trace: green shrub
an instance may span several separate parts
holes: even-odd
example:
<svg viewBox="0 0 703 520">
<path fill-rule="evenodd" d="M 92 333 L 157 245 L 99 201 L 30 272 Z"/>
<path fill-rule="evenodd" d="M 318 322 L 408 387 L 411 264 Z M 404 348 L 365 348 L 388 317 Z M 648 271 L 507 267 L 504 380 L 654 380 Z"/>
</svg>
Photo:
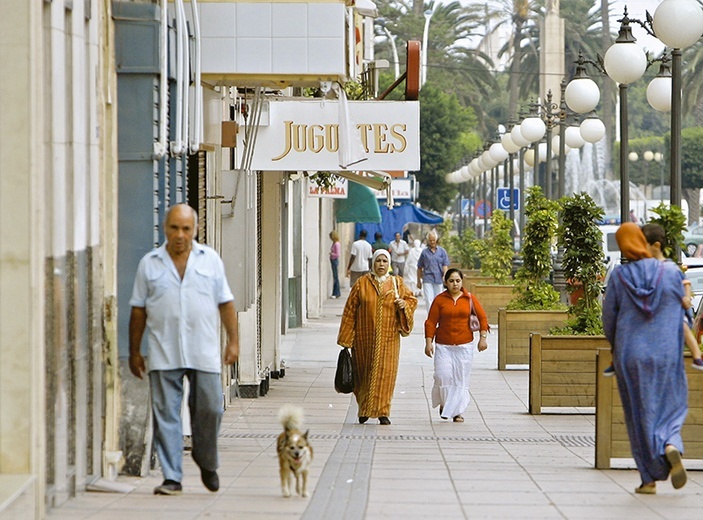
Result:
<svg viewBox="0 0 703 520">
<path fill-rule="evenodd" d="M 564 307 L 560 302 L 560 296 L 548 280 L 549 275 L 552 269 L 552 258 L 551 251 L 557 230 L 559 202 L 547 200 L 544 196 L 541 187 L 533 186 L 527 189 L 527 197 L 525 205 L 525 212 L 526 222 L 524 230 L 521 253 L 524 261 L 515 276 L 514 298 L 508 305 L 508 309 L 527 310 L 540 310 L 559 309 Z"/>
<path fill-rule="evenodd" d="M 570 306 L 569 311 L 570 317 L 565 327 L 555 329 L 550 333 L 561 334 L 603 335 L 601 296 L 605 272 L 604 257 L 602 242 L 602 234 L 596 222 L 602 219 L 604 212 L 587 193 L 583 192 L 562 199 L 562 217 L 558 232 L 559 245 L 564 249 L 563 263 L 564 273 L 567 280 L 567 290 L 572 295 L 576 290 L 582 293 L 576 303 Z"/>
<path fill-rule="evenodd" d="M 485 276 L 493 277 L 496 284 L 507 284 L 510 279 L 514 251 L 512 238 L 510 232 L 512 225 L 511 221 L 507 219 L 504 212 L 500 210 L 496 210 L 492 212 L 491 223 L 491 228 L 482 240 L 476 241 L 476 247 L 481 263 L 481 274 Z"/>
<path fill-rule="evenodd" d="M 679 206 L 668 206 L 661 202 L 658 206 L 650 210 L 659 216 L 650 218 L 648 223 L 657 224 L 664 229 L 667 243 L 662 250 L 663 256 L 680 264 L 680 259 L 676 257 L 676 244 L 680 250 L 684 248 L 684 240 L 683 231 L 686 226 L 686 218 Z"/>
<path fill-rule="evenodd" d="M 447 242 L 446 246 L 450 259 L 460 264 L 464 268 L 474 268 L 478 263 L 477 241 L 475 232 L 472 228 L 466 227 L 461 235 L 457 235 L 451 236 Z"/>
</svg>

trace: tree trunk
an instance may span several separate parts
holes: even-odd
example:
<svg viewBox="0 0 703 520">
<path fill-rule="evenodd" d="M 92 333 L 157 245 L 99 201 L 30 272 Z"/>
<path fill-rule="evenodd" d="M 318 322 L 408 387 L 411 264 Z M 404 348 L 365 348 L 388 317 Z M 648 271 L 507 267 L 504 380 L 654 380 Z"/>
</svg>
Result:
<svg viewBox="0 0 703 520">
<path fill-rule="evenodd" d="M 688 204 L 688 219 L 687 224 L 690 225 L 699 223 L 701 214 L 700 201 L 700 189 L 696 188 L 683 189 L 683 195 Z"/>
<path fill-rule="evenodd" d="M 522 48 L 521 50 L 522 31 L 523 21 L 518 17 L 516 17 L 513 38 L 513 55 L 511 65 L 511 71 L 509 81 L 509 100 L 508 113 L 511 117 L 514 116 L 518 119 L 517 115 L 518 93 L 518 82 L 520 78 L 521 62 Z"/>
</svg>

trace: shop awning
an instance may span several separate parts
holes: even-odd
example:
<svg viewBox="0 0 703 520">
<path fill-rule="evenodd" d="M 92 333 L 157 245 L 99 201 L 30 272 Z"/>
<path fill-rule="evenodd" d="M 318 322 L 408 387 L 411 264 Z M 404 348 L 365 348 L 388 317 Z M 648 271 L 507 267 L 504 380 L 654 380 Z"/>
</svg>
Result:
<svg viewBox="0 0 703 520">
<path fill-rule="evenodd" d="M 395 232 L 402 232 L 406 224 L 410 223 L 433 224 L 438 224 L 442 223 L 444 219 L 441 215 L 422 209 L 411 203 L 406 203 L 389 209 L 384 205 L 380 207 L 381 221 L 357 221 L 355 236 L 358 236 L 359 230 L 364 229 L 367 231 L 369 238 L 374 236 L 377 231 L 382 232 L 384 241 L 389 242 L 394 239 Z"/>
<path fill-rule="evenodd" d="M 348 197 L 345 199 L 335 199 L 335 214 L 337 222 L 366 222 L 381 223 L 381 215 L 377 199 L 373 191 L 367 187 L 355 182 L 349 182 L 348 189 Z"/>
</svg>

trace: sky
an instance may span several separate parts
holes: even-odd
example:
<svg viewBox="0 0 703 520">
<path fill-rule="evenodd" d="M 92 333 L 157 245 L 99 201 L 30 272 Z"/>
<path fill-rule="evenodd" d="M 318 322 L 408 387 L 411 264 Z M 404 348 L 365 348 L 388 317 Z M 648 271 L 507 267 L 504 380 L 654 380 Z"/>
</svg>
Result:
<svg viewBox="0 0 703 520">
<path fill-rule="evenodd" d="M 645 13 L 648 10 L 653 16 L 657 7 L 661 2 L 661 0 L 617 0 L 613 2 L 613 13 L 618 14 L 612 22 L 612 27 L 616 29 L 619 27 L 616 20 L 620 18 L 624 11 L 624 7 L 627 6 L 629 16 L 644 21 L 646 17 Z M 635 24 L 633 28 L 633 34 L 637 39 L 637 43 L 645 49 L 655 53 L 660 53 L 664 46 L 659 40 L 646 34 L 644 29 Z M 569 0 L 560 0 L 564 2 Z"/>
<path fill-rule="evenodd" d="M 636 18 L 641 20 L 645 20 L 645 13 L 648 9 L 650 14 L 654 15 L 655 10 L 662 0 L 615 0 L 612 4 L 613 17 L 611 26 L 615 31 L 619 26 L 616 20 L 622 17 L 625 6 L 627 6 L 628 14 L 631 18 Z M 643 28 L 635 25 L 633 29 L 633 33 L 639 44 L 645 49 L 657 54 L 664 48 L 663 44 L 655 38 L 647 35 Z M 463 4 L 474 4 L 477 0 L 459 0 Z M 437 0 L 442 3 L 448 3 L 453 0 Z M 594 4 L 600 4 L 600 0 L 593 0 Z M 560 0 L 561 3 L 567 2 L 570 0 Z"/>
</svg>

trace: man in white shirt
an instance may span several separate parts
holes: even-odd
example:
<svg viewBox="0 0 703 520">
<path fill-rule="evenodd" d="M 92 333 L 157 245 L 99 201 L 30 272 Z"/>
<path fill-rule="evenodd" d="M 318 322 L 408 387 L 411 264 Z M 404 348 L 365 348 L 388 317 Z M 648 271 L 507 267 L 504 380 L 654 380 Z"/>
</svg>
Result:
<svg viewBox="0 0 703 520">
<path fill-rule="evenodd" d="M 223 411 L 220 365 L 234 363 L 239 356 L 238 327 L 233 295 L 226 279 L 222 260 L 214 250 L 194 240 L 197 228 L 197 213 L 187 204 L 179 204 L 169 209 L 164 224 L 166 242 L 143 257 L 139 264 L 130 301 L 132 309 L 129 323 L 130 371 L 140 379 L 147 373 L 145 360 L 141 353 L 141 341 L 146 330 L 148 339 L 148 373 L 154 422 L 154 442 L 164 478 L 164 482 L 153 490 L 156 495 L 179 495 L 182 491 L 183 435 L 181 417 L 181 403 L 184 391 L 184 378 L 188 378 L 190 391 L 189 404 L 192 433 L 192 457 L 200 468 L 202 482 L 212 493 L 219 489 L 217 440 Z M 223 359 L 220 353 L 220 319 L 226 330 L 228 338 Z"/>
<path fill-rule="evenodd" d="M 390 243 L 391 263 L 393 274 L 402 277 L 404 274 L 405 261 L 410 249 L 406 241 L 402 240 L 400 232 L 395 232 L 395 240 Z"/>
<path fill-rule="evenodd" d="M 362 229 L 359 234 L 359 239 L 352 244 L 347 270 L 347 274 L 350 278 L 350 286 L 353 286 L 358 279 L 366 273 L 370 271 L 370 264 L 373 253 L 371 244 L 366 240 L 367 234 L 366 230 Z"/>
</svg>

